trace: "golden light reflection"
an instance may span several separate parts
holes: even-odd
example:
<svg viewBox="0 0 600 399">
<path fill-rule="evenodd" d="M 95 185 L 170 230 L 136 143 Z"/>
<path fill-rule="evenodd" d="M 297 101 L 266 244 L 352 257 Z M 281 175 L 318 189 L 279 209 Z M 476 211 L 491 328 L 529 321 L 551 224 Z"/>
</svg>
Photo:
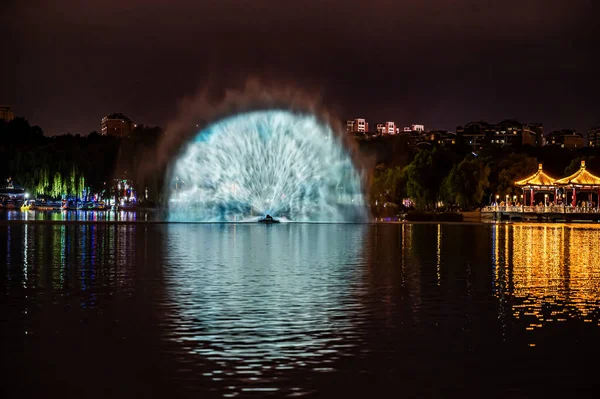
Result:
<svg viewBox="0 0 600 399">
<path fill-rule="evenodd" d="M 436 267 L 437 281 L 437 285 L 440 286 L 441 282 L 441 249 L 442 235 L 441 224 L 437 224 L 437 237 L 436 258 Z"/>
<path fill-rule="evenodd" d="M 494 226 L 494 241 L 495 291 L 500 303 L 500 316 L 508 310 L 514 318 L 526 321 L 526 330 L 533 331 L 551 323 L 563 322 L 569 319 L 577 319 L 589 322 L 595 321 L 592 311 L 597 311 L 600 303 L 600 226 L 590 226 L 559 224 L 543 225 L 515 224 L 502 227 Z M 504 255 L 499 249 L 504 245 Z M 509 261 L 503 262 L 502 255 Z"/>
<path fill-rule="evenodd" d="M 29 255 L 29 246 L 28 229 L 28 225 L 25 225 L 24 228 L 23 251 L 23 280 L 22 285 L 24 289 L 27 289 L 27 283 L 29 279 L 28 276 L 28 271 L 29 265 L 28 261 Z"/>
</svg>

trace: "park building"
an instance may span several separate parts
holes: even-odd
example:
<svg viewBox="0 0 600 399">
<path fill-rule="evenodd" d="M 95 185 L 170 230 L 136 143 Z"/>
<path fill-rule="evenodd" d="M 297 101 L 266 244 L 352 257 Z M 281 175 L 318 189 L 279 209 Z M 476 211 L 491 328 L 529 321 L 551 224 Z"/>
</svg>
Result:
<svg viewBox="0 0 600 399">
<path fill-rule="evenodd" d="M 0 119 L 2 119 L 8 122 L 14 119 L 14 114 L 12 111 L 10 106 L 4 105 L 0 105 Z"/>
<path fill-rule="evenodd" d="M 101 135 L 106 136 L 112 136 L 122 138 L 126 138 L 130 137 L 133 130 L 136 126 L 128 117 L 120 113 L 114 113 L 106 116 L 102 118 L 101 125 Z"/>
<path fill-rule="evenodd" d="M 495 203 L 482 209 L 482 217 L 489 217 L 502 220 L 575 221 L 597 221 L 600 210 L 600 177 L 591 173 L 587 168 L 584 160 L 582 159 L 580 169 L 567 177 L 556 179 L 546 174 L 540 163 L 536 173 L 523 179 L 514 182 L 515 186 L 523 190 L 521 196 L 515 195 L 511 198 L 508 194 L 504 197 L 497 194 Z"/>
<path fill-rule="evenodd" d="M 564 129 L 551 132 L 546 139 L 546 145 L 559 146 L 562 148 L 571 149 L 575 149 L 584 147 L 585 143 L 584 139 L 582 134 L 578 133 L 574 130 L 570 129 Z"/>
</svg>

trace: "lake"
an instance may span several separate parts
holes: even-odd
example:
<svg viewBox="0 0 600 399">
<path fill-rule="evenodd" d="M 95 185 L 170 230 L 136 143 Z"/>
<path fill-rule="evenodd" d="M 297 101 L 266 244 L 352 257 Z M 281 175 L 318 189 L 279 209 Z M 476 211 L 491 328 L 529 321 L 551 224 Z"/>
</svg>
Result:
<svg viewBox="0 0 600 399">
<path fill-rule="evenodd" d="M 468 397 L 597 396 L 600 341 L 600 227 L 591 225 L 531 224 L 176 224 L 141 222 L 126 218 L 118 222 L 0 222 L 0 347 L 3 382 L 0 392 L 1 398 L 44 397 L 94 398 L 119 397 L 331 397 L 336 396 L 403 397 Z"/>
</svg>

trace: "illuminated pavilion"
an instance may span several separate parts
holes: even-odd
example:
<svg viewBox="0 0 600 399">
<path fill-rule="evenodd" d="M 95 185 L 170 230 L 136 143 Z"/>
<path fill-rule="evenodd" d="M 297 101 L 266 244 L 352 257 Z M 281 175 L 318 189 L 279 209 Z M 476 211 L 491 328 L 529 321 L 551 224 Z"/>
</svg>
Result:
<svg viewBox="0 0 600 399">
<path fill-rule="evenodd" d="M 580 169 L 578 171 L 571 175 L 562 179 L 555 180 L 554 183 L 557 187 L 572 188 L 572 198 L 571 203 L 573 207 L 577 206 L 576 196 L 578 192 L 589 192 L 589 202 L 592 203 L 592 193 L 596 192 L 598 196 L 597 207 L 600 203 L 600 177 L 594 175 L 588 171 L 586 169 L 585 161 L 582 160 Z"/>
<path fill-rule="evenodd" d="M 515 185 L 521 188 L 525 194 L 525 190 L 530 190 L 530 201 L 529 206 L 535 206 L 534 193 L 535 191 L 550 192 L 554 192 L 554 197 L 556 200 L 556 190 L 555 179 L 551 177 L 544 172 L 541 164 L 539 164 L 538 170 L 532 175 L 522 180 L 516 181 Z M 526 197 L 524 193 L 523 197 L 524 199 L 524 204 L 522 205 L 527 205 Z"/>
</svg>

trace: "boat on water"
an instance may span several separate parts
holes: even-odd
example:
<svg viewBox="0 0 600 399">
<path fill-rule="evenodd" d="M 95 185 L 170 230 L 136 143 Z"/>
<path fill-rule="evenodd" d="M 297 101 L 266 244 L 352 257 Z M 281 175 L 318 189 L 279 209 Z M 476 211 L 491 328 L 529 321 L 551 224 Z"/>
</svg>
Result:
<svg viewBox="0 0 600 399">
<path fill-rule="evenodd" d="M 267 215 L 263 218 L 258 220 L 258 223 L 271 224 L 280 223 L 280 221 L 276 219 L 269 215 Z"/>
<path fill-rule="evenodd" d="M 106 210 L 105 202 L 101 201 L 98 202 L 94 201 L 76 201 L 72 200 L 67 202 L 66 208 L 67 210 L 82 211 L 95 211 Z"/>
<path fill-rule="evenodd" d="M 30 210 L 32 205 L 30 201 L 27 200 L 21 205 L 20 210 L 23 211 L 28 211 Z"/>
<path fill-rule="evenodd" d="M 63 205 L 62 201 L 51 201 L 37 200 L 35 201 L 30 201 L 31 209 L 40 210 L 59 210 L 63 209 Z"/>
</svg>

